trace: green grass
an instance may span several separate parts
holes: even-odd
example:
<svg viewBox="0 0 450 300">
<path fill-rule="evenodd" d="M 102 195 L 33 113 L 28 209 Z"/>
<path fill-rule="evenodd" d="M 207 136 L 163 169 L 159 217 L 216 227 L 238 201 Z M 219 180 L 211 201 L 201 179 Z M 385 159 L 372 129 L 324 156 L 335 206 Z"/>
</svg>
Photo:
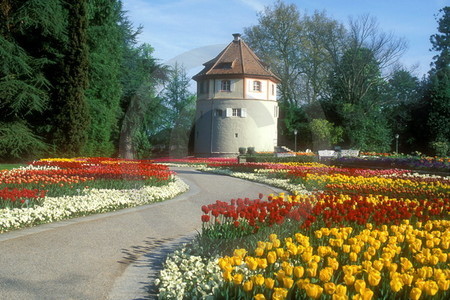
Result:
<svg viewBox="0 0 450 300">
<path fill-rule="evenodd" d="M 8 170 L 21 167 L 22 166 L 24 166 L 24 164 L 0 164 L 0 170 L 4 170 L 6 169 Z"/>
</svg>

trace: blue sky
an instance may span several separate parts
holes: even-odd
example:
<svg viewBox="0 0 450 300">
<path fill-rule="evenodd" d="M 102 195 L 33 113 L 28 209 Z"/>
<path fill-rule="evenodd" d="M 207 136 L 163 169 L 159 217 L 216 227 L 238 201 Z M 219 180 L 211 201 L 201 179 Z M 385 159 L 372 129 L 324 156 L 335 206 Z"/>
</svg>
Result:
<svg viewBox="0 0 450 300">
<path fill-rule="evenodd" d="M 154 56 L 165 63 L 171 63 L 176 60 L 183 64 L 191 73 L 201 69 L 201 64 L 218 54 L 226 45 L 232 41 L 232 33 L 243 33 L 243 28 L 258 24 L 258 18 L 257 13 L 263 10 L 265 6 L 270 6 L 276 1 L 270 0 L 121 0 L 130 20 L 135 26 L 142 25 L 144 30 L 140 37 L 140 42 L 150 43 L 155 49 Z M 442 7 L 450 5 L 450 0 L 286 0 L 283 2 L 296 4 L 300 12 L 310 15 L 316 10 L 326 12 L 328 16 L 347 25 L 349 17 L 357 17 L 364 14 L 369 14 L 377 19 L 380 29 L 386 32 L 392 32 L 395 36 L 404 38 L 408 44 L 408 49 L 402 57 L 401 62 L 408 69 L 414 65 L 418 65 L 415 75 L 420 77 L 428 71 L 434 53 L 429 51 L 431 47 L 429 39 L 431 35 L 437 33 L 437 21 L 434 17 Z"/>
</svg>

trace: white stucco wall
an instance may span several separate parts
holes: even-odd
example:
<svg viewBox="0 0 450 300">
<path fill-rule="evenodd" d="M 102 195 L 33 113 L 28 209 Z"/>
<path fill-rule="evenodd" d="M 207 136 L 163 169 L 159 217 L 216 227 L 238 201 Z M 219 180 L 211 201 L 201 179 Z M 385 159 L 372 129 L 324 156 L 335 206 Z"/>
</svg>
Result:
<svg viewBox="0 0 450 300">
<path fill-rule="evenodd" d="M 254 147 L 256 151 L 273 151 L 277 143 L 277 120 L 278 106 L 277 102 L 273 100 L 235 99 L 197 100 L 197 108 L 195 136 L 195 153 L 199 155 L 235 155 L 238 151 L 239 147 Z M 231 116 L 226 114 L 234 108 L 241 109 L 242 116 Z"/>
</svg>

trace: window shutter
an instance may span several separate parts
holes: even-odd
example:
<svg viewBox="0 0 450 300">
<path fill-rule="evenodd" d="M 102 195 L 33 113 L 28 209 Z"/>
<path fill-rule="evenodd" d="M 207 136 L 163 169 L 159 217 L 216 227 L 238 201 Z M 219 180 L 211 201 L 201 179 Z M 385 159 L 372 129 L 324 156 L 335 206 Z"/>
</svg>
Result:
<svg viewBox="0 0 450 300">
<path fill-rule="evenodd" d="M 231 117 L 232 115 L 232 108 L 226 108 L 226 115 L 224 116 L 228 117 Z"/>
<path fill-rule="evenodd" d="M 245 118 L 246 116 L 247 118 L 247 109 L 245 108 L 241 108 L 241 117 Z"/>
</svg>

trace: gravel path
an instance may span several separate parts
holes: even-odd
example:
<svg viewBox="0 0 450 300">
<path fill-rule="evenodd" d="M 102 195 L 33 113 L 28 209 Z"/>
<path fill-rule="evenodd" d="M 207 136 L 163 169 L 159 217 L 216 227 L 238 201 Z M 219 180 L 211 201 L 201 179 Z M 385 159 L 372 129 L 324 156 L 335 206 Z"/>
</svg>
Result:
<svg viewBox="0 0 450 300">
<path fill-rule="evenodd" d="M 165 254 L 182 241 L 186 241 L 200 229 L 201 206 L 219 200 L 227 201 L 233 198 L 243 197 L 256 198 L 259 193 L 267 194 L 280 192 L 278 189 L 226 176 L 202 173 L 189 168 L 173 168 L 190 187 L 189 191 L 171 200 L 119 211 L 69 220 L 6 233 L 0 235 L 0 299 L 139 299 L 152 298 L 146 293 Z"/>
</svg>

